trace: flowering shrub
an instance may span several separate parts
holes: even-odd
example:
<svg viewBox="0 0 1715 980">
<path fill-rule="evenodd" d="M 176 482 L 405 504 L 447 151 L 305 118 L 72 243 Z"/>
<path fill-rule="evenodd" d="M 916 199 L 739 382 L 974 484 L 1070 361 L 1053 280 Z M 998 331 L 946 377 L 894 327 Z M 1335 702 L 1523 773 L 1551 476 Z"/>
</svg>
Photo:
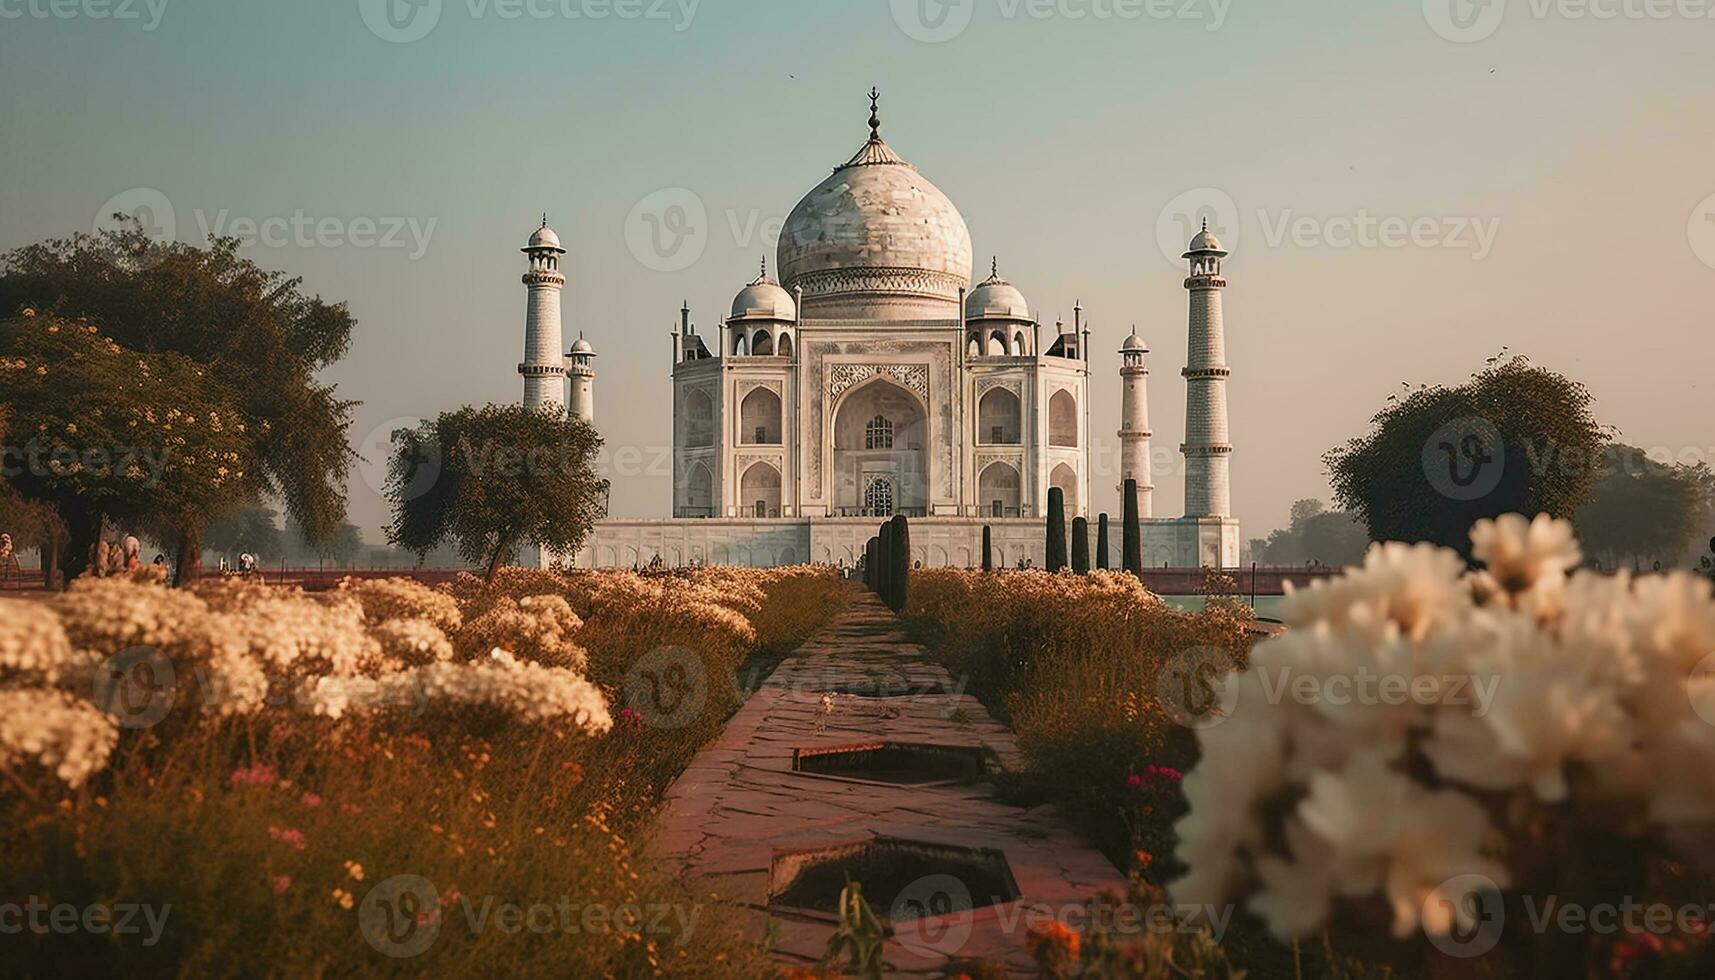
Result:
<svg viewBox="0 0 1715 980">
<path fill-rule="evenodd" d="M 1715 679 L 1700 667 L 1715 650 L 1715 607 L 1709 583 L 1686 573 L 1634 578 L 1576 570 L 1581 553 L 1566 522 L 1510 516 L 1480 523 L 1470 532 L 1480 570 L 1469 571 L 1454 553 L 1425 545 L 1378 544 L 1359 570 L 1291 595 L 1283 612 L 1291 630 L 1253 650 L 1249 667 L 1223 681 L 1225 719 L 1198 732 L 1201 760 L 1183 781 L 1189 813 L 1177 826 L 1187 875 L 1172 887 L 1180 902 L 1216 904 L 1237 896 L 1280 937 L 1294 938 L 1379 915 L 1399 938 L 1420 931 L 1442 949 L 1449 935 L 1464 941 L 1484 925 L 1483 909 L 1504 909 L 1506 928 L 1488 940 L 1509 971 L 1571 977 L 1640 947 L 1638 934 L 1553 930 L 1533 935 L 1520 899 L 1591 905 L 1626 900 L 1671 902 L 1699 893 L 1692 872 L 1709 870 L 1708 832 L 1715 827 Z M 1380 678 L 1372 696 L 1334 696 L 1365 676 Z"/>
<path fill-rule="evenodd" d="M 83 905 L 128 900 L 173 907 L 157 946 L 114 935 L 22 935 L 7 947 L 7 973 L 371 975 L 766 976 L 763 949 L 743 936 L 725 908 L 636 855 L 663 789 L 722 723 L 737 697 L 732 682 L 745 656 L 799 644 L 839 601 L 837 578 L 825 571 L 786 570 L 650 577 L 509 573 L 494 588 L 431 590 L 414 583 L 350 583 L 328 595 L 217 581 L 183 592 L 130 580 L 88 580 L 45 602 L 6 601 L 0 611 L 0 890 Z M 658 727 L 624 704 L 627 669 L 660 645 L 677 645 L 707 659 L 708 707 L 680 728 Z M 418 918 L 440 932 L 420 956 L 394 960 L 364 941 L 361 916 L 372 889 L 400 874 L 433 882 L 438 897 Z M 165 718 L 150 725 L 115 723 L 121 700 L 103 694 L 138 652 L 146 669 L 176 674 Z M 573 931 L 509 933 L 485 918 L 495 902 L 566 907 L 649 913 L 576 921 Z M 628 610 L 624 595 L 647 603 Z"/>
</svg>

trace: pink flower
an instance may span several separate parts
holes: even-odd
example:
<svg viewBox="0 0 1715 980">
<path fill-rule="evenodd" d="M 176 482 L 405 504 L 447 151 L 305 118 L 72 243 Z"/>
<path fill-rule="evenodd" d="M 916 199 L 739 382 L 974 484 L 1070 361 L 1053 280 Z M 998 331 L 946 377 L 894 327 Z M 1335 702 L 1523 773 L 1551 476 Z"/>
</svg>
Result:
<svg viewBox="0 0 1715 980">
<path fill-rule="evenodd" d="M 276 895 L 283 894 L 291 887 L 292 881 L 290 875 L 279 875 L 271 876 L 268 880 L 270 888 Z"/>
<path fill-rule="evenodd" d="M 321 797 L 313 793 L 306 792 L 301 796 L 301 804 L 308 808 L 315 808 L 320 806 L 323 801 Z"/>
<path fill-rule="evenodd" d="M 307 849 L 307 840 L 302 832 L 296 829 L 290 828 L 284 829 L 271 825 L 268 829 L 269 836 L 276 841 L 287 844 L 301 851 Z"/>
<path fill-rule="evenodd" d="M 270 766 L 258 766 L 250 768 L 239 768 L 234 770 L 230 777 L 230 782 L 234 785 L 255 785 L 262 786 L 274 784 L 277 777 L 274 768 Z"/>
<path fill-rule="evenodd" d="M 1142 783 L 1142 778 L 1136 774 L 1132 774 L 1127 777 L 1127 784 L 1129 788 L 1136 789 L 1141 787 Z"/>
<path fill-rule="evenodd" d="M 345 814 L 360 814 L 364 812 L 362 807 L 355 804 L 345 803 L 341 803 L 339 807 L 340 811 Z"/>
</svg>

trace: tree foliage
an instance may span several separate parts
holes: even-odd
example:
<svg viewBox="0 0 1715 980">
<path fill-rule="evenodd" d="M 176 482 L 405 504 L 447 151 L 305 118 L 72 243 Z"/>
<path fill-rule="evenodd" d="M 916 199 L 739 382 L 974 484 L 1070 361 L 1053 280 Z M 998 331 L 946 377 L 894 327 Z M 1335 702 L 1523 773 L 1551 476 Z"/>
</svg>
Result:
<svg viewBox="0 0 1715 980">
<path fill-rule="evenodd" d="M 604 510 L 609 483 L 595 474 L 594 461 L 602 442 L 592 427 L 580 419 L 508 405 L 464 408 L 396 434 L 387 492 L 395 513 L 387 532 L 390 542 L 423 556 L 445 541 L 453 541 L 464 560 L 485 565 L 491 578 L 509 557 L 528 544 L 564 553 L 577 550 Z"/>
<path fill-rule="evenodd" d="M 152 240 L 138 221 L 116 214 L 117 229 L 28 245 L 0 257 L 0 315 L 28 307 L 94 323 L 118 346 L 153 355 L 179 354 L 223 382 L 236 400 L 236 414 L 274 424 L 252 426 L 242 434 L 256 463 L 248 475 L 264 495 L 282 501 L 288 514 L 318 540 L 332 534 L 345 515 L 345 481 L 355 456 L 346 439 L 353 403 L 338 398 L 333 387 L 319 383 L 314 374 L 345 355 L 355 323 L 346 307 L 303 294 L 300 279 L 263 269 L 239 255 L 236 238 L 212 238 L 206 247 Z M 196 551 L 202 529 L 219 513 L 181 514 L 187 525 L 176 529 Z"/>
<path fill-rule="evenodd" d="M 1708 527 L 1715 507 L 1715 475 L 1705 463 L 1672 465 L 1650 459 L 1643 449 L 1617 444 L 1607 447 L 1588 502 L 1576 512 L 1575 525 L 1585 550 L 1608 566 L 1633 561 L 1675 563 L 1688 552 Z"/>
<path fill-rule="evenodd" d="M 202 524 L 216 515 L 255 498 L 261 487 L 254 435 L 270 423 L 248 421 L 232 388 L 204 366 L 175 353 L 130 350 L 102 333 L 95 324 L 30 313 L 0 321 L 0 398 L 8 407 L 12 431 L 6 442 L 0 472 L 23 499 L 51 507 L 71 532 L 68 571 L 77 574 L 106 516 L 150 532 Z"/>
<path fill-rule="evenodd" d="M 1309 562 L 1338 567 L 1360 564 L 1370 542 L 1367 530 L 1357 516 L 1344 512 L 1329 512 L 1321 500 L 1305 499 L 1294 503 L 1291 510 L 1291 524 L 1289 528 L 1275 530 L 1268 538 L 1253 543 L 1253 560 L 1270 565 L 1300 565 Z"/>
<path fill-rule="evenodd" d="M 1570 518 L 1588 496 L 1606 436 L 1591 414 L 1591 396 L 1584 386 L 1518 357 L 1480 372 L 1464 385 L 1423 387 L 1395 401 L 1372 418 L 1370 431 L 1325 455 L 1337 504 L 1361 518 L 1373 540 L 1428 541 L 1470 554 L 1469 528 L 1478 520 L 1512 512 Z"/>
</svg>

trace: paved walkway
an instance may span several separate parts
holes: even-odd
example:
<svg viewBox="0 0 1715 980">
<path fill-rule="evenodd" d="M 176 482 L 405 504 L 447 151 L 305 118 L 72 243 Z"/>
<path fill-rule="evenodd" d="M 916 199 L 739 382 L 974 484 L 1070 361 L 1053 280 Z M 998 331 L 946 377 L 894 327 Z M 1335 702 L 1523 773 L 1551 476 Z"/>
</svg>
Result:
<svg viewBox="0 0 1715 980">
<path fill-rule="evenodd" d="M 1045 807 L 1023 809 L 996 801 L 988 782 L 934 786 L 909 786 L 794 772 L 795 750 L 886 741 L 985 748 L 1004 769 L 1019 766 L 1015 739 L 969 694 L 953 694 L 953 679 L 908 641 L 900 622 L 866 591 L 779 666 L 670 788 L 653 852 L 727 899 L 755 911 L 750 930 L 757 941 L 770 937 L 778 959 L 792 964 L 819 960 L 835 927 L 832 916 L 769 905 L 790 878 L 794 852 L 884 838 L 952 848 L 991 849 L 1004 855 L 1020 899 L 971 911 L 899 921 L 886 958 L 896 971 L 937 975 L 949 956 L 1003 960 L 1017 973 L 1035 974 L 1026 948 L 1028 925 L 1044 914 L 1058 914 L 1103 890 L 1124 893 L 1124 879 L 1100 853 L 1089 848 Z M 960 872 L 917 860 L 900 895 L 938 908 L 964 890 Z M 847 685 L 876 685 L 895 691 L 933 692 L 880 698 L 827 693 Z M 889 915 L 888 897 L 865 890 L 879 916 Z"/>
</svg>

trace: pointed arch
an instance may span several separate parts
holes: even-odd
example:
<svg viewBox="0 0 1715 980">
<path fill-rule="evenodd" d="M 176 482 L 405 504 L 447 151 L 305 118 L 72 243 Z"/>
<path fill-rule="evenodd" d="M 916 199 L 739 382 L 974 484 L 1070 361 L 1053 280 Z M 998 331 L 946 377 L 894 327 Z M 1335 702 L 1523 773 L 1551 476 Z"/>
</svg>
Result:
<svg viewBox="0 0 1715 980">
<path fill-rule="evenodd" d="M 708 447 L 714 444 L 715 425 L 713 400 L 707 391 L 701 388 L 687 389 L 684 402 L 685 445 L 694 448 Z"/>
<path fill-rule="evenodd" d="M 773 340 L 767 329 L 759 329 L 752 335 L 751 346 L 751 355 L 756 356 L 773 356 Z"/>
<path fill-rule="evenodd" d="M 756 387 L 744 397 L 740 406 L 740 443 L 747 445 L 779 445 L 782 441 L 782 404 L 780 396 L 767 387 Z"/>
<path fill-rule="evenodd" d="M 1059 389 L 1049 400 L 1049 445 L 1057 447 L 1077 447 L 1079 443 L 1079 430 L 1077 400 L 1067 389 Z"/>
<path fill-rule="evenodd" d="M 1022 411 L 1021 402 L 1017 394 L 1005 387 L 996 387 L 984 394 L 978 402 L 978 423 L 977 440 L 979 444 L 996 445 L 1016 445 L 1021 442 L 1022 422 Z"/>
<path fill-rule="evenodd" d="M 1065 513 L 1068 521 L 1082 513 L 1079 490 L 1080 482 L 1076 471 L 1069 465 L 1062 463 L 1054 467 L 1050 475 L 1050 485 L 1061 489 L 1064 497 Z"/>
<path fill-rule="evenodd" d="M 978 486 L 979 505 L 984 516 L 995 518 L 1021 517 L 1021 477 L 1018 469 L 1006 462 L 997 461 L 989 464 L 979 475 Z"/>
<path fill-rule="evenodd" d="M 759 461 L 748 467 L 742 475 L 740 497 L 743 516 L 757 518 L 778 518 L 781 512 L 781 473 L 772 464 Z"/>
</svg>

